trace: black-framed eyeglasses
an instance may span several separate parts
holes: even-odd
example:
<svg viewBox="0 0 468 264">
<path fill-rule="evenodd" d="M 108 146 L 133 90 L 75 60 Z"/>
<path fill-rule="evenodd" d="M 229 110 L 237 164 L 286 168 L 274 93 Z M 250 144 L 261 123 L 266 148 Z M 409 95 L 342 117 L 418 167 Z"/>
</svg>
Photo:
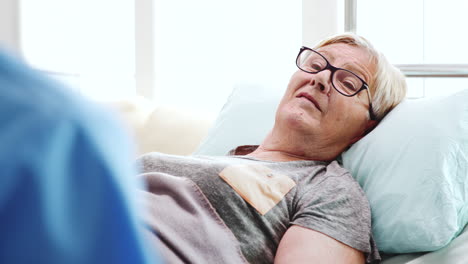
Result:
<svg viewBox="0 0 468 264">
<path fill-rule="evenodd" d="M 315 74 L 325 70 L 330 70 L 331 74 L 331 83 L 335 90 L 346 97 L 350 97 L 354 96 L 363 90 L 366 90 L 369 98 L 369 112 L 371 120 L 376 119 L 372 109 L 371 97 L 368 84 L 360 77 L 351 71 L 333 66 L 329 62 L 323 55 L 316 51 L 307 47 L 302 46 L 296 59 L 296 64 L 299 69 L 307 73 Z"/>
</svg>

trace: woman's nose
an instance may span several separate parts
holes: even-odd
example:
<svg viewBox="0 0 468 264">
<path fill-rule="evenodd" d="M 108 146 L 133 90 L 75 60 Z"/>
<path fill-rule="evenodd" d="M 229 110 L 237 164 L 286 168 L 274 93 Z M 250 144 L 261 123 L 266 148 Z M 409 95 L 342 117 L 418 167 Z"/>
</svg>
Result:
<svg viewBox="0 0 468 264">
<path fill-rule="evenodd" d="M 331 71 L 329 70 L 324 70 L 315 74 L 310 74 L 310 79 L 309 83 L 310 83 L 312 87 L 317 88 L 322 92 L 326 94 L 328 94 L 330 91 L 332 85 L 331 76 Z"/>
</svg>

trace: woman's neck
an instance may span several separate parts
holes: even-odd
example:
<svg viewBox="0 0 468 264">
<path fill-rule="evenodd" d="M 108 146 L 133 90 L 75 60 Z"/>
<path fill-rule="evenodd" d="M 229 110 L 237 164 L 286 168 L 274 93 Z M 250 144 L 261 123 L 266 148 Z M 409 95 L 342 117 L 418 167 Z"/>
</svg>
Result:
<svg viewBox="0 0 468 264">
<path fill-rule="evenodd" d="M 273 161 L 284 161 L 305 160 L 328 161 L 335 159 L 337 156 L 330 147 L 323 147 L 325 142 L 316 142 L 310 137 L 306 140 L 302 140 L 289 136 L 284 136 L 270 132 L 260 146 L 254 151 L 248 155 L 259 159 Z"/>
<path fill-rule="evenodd" d="M 247 155 L 258 159 L 263 160 L 282 162 L 288 161 L 307 160 L 316 160 L 311 158 L 304 156 L 297 155 L 293 153 L 290 153 L 285 151 L 270 149 L 265 149 L 264 147 L 260 146 L 256 149 L 256 150 L 251 153 Z"/>
</svg>

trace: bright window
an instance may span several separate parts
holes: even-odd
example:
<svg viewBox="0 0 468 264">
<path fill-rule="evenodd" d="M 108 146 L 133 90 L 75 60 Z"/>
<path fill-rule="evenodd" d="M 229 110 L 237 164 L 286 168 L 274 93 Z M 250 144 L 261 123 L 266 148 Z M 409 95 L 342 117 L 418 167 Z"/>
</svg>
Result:
<svg viewBox="0 0 468 264">
<path fill-rule="evenodd" d="M 384 53 L 393 64 L 415 64 L 419 65 L 436 64 L 440 67 L 463 64 L 468 64 L 468 52 L 464 52 L 468 37 L 465 31 L 464 25 L 468 25 L 468 17 L 465 13 L 468 9 L 468 1 L 462 0 L 416 0 L 412 1 L 400 0 L 387 1 L 383 0 L 357 0 L 357 33 L 370 39 L 378 49 Z M 468 78 L 408 78 L 409 92 L 408 97 L 418 97 L 442 95 L 464 89 L 468 89 Z"/>
<path fill-rule="evenodd" d="M 53 77 L 62 80 L 86 95 L 98 99 L 110 99 L 133 95 L 135 91 L 135 85 L 134 74 L 135 70 L 134 39 L 134 1 L 88 0 L 22 0 L 20 6 L 21 44 L 22 52 L 26 61 L 34 67 L 49 74 Z"/>
<path fill-rule="evenodd" d="M 239 82 L 259 82 L 266 85 L 286 87 L 289 78 L 295 70 L 294 60 L 301 45 L 301 32 L 302 28 L 301 13 L 301 1 L 261 0 L 239 0 L 235 1 L 201 0 L 196 1 L 190 0 L 156 0 L 154 5 L 155 31 L 155 99 L 159 103 L 216 113 L 220 110 L 235 84 Z"/>
</svg>

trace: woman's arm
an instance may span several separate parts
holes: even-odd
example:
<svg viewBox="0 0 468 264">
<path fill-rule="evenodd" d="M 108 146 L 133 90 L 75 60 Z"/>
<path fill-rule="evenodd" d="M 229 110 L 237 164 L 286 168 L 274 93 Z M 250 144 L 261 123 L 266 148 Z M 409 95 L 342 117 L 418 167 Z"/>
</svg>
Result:
<svg viewBox="0 0 468 264">
<path fill-rule="evenodd" d="M 280 242 L 275 258 L 275 264 L 288 263 L 288 264 L 295 263 L 339 263 L 360 264 L 365 263 L 365 258 L 363 253 L 326 235 L 316 231 L 295 225 L 292 225 L 286 232 Z"/>
</svg>

